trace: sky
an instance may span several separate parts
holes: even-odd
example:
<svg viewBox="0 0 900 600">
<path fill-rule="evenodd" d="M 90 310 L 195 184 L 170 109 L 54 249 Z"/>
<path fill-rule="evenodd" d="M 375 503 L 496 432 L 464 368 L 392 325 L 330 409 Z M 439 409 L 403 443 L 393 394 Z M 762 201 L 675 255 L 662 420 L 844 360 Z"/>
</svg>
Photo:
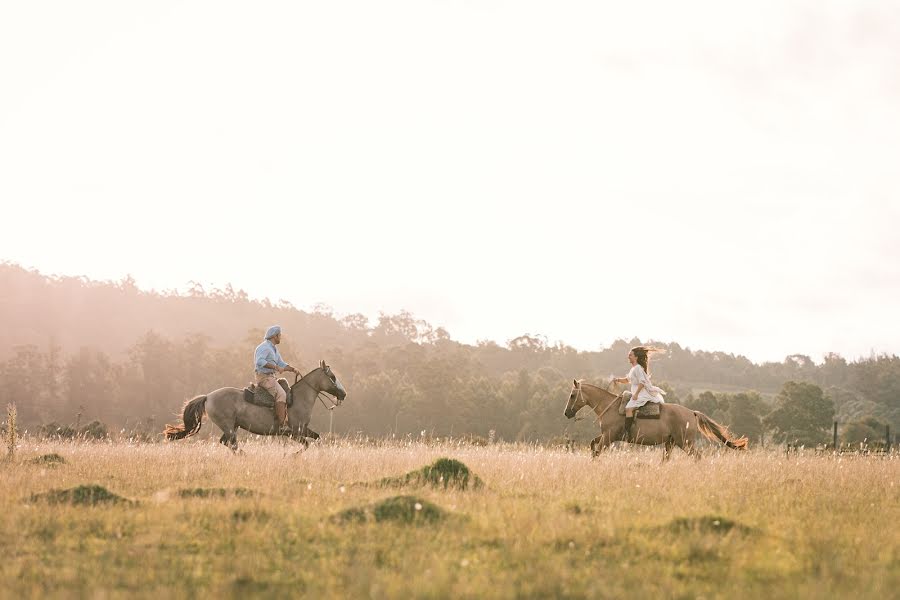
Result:
<svg viewBox="0 0 900 600">
<path fill-rule="evenodd" d="M 875 1 L 567 1 L 333 0 L 326 2 L 85 2 L 8 2 L 0 12 L 0 258 L 48 273 L 115 280 L 131 275 L 143 289 L 187 289 L 189 282 L 242 288 L 255 298 L 284 299 L 303 309 L 324 302 L 338 314 L 410 311 L 464 342 L 538 334 L 589 351 L 621 338 L 675 342 L 693 349 L 723 350 L 764 362 L 800 352 L 818 361 L 829 351 L 853 358 L 900 349 L 900 135 L 900 4 Z"/>
</svg>

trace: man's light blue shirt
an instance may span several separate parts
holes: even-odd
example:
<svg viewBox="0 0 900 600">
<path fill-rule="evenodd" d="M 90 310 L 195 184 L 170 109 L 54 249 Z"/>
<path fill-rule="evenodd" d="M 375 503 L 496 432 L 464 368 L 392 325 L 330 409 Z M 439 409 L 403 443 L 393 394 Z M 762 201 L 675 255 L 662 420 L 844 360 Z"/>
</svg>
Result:
<svg viewBox="0 0 900 600">
<path fill-rule="evenodd" d="M 283 368 L 288 365 L 283 360 L 275 344 L 267 339 L 258 346 L 255 351 L 255 363 L 254 367 L 257 372 L 267 374 L 276 373 L 275 369 L 268 368 L 264 365 L 268 363 L 273 363 L 278 365 L 278 367 Z"/>
</svg>

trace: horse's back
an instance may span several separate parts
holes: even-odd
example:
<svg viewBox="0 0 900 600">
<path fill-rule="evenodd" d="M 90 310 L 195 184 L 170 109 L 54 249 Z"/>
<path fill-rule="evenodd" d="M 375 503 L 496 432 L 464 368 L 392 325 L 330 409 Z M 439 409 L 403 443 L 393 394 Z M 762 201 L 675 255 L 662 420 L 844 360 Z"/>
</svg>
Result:
<svg viewBox="0 0 900 600">
<path fill-rule="evenodd" d="M 215 390 L 207 394 L 207 412 L 211 414 L 224 411 L 228 412 L 234 409 L 238 402 L 242 401 L 243 397 L 243 390 L 233 387 L 224 387 Z"/>
</svg>

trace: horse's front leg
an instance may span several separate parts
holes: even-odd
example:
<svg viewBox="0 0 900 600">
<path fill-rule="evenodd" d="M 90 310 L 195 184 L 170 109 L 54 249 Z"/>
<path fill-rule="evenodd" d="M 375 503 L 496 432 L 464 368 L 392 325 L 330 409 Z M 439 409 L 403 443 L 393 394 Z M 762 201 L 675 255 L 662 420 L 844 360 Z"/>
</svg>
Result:
<svg viewBox="0 0 900 600">
<path fill-rule="evenodd" d="M 290 436 L 292 440 L 301 443 L 304 447 L 304 449 L 309 447 L 309 441 L 305 438 L 312 436 L 310 434 L 312 433 L 307 424 L 304 424 L 292 432 L 291 436 Z"/>
<path fill-rule="evenodd" d="M 601 452 L 611 444 L 611 437 L 606 434 L 608 433 L 602 433 L 592 440 L 590 446 L 592 459 L 598 457 Z"/>
</svg>

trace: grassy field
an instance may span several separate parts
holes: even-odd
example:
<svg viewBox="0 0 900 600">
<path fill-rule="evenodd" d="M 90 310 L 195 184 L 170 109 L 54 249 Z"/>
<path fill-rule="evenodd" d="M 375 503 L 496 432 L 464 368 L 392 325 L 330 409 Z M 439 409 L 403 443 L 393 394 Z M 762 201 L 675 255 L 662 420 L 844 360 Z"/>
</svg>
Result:
<svg viewBox="0 0 900 600">
<path fill-rule="evenodd" d="M 163 444 L 20 442 L 14 462 L 0 463 L 0 594 L 4 597 L 185 597 L 191 595 L 288 597 L 581 598 L 897 598 L 900 581 L 900 459 L 790 456 L 772 452 L 709 452 L 699 463 L 680 453 L 668 464 L 660 464 L 661 451 L 614 451 L 592 462 L 587 454 L 515 445 L 475 447 L 446 444 L 320 444 L 296 455 L 297 446 L 261 441 L 244 444 L 245 454 L 234 456 L 221 446 L 202 440 Z M 460 460 L 485 483 L 477 489 L 422 485 L 359 485 L 419 469 L 442 456 Z M 126 500 L 114 503 L 97 488 L 50 497 L 41 494 L 93 484 Z M 391 511 L 378 503 L 397 495 L 412 496 L 410 507 Z M 65 463 L 40 457 L 56 453 Z M 334 517 L 350 508 L 350 518 Z"/>
</svg>

